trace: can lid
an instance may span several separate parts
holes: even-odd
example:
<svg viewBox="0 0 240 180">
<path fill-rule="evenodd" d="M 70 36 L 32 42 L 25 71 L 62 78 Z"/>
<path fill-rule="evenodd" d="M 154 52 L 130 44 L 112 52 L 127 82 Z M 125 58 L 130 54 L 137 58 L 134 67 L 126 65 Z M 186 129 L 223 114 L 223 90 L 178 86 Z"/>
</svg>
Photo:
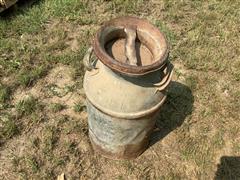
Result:
<svg viewBox="0 0 240 180">
<path fill-rule="evenodd" d="M 105 65 L 111 69 L 118 72 L 128 75 L 143 75 L 157 70 L 162 68 L 165 64 L 167 60 L 169 52 L 168 45 L 166 39 L 162 33 L 153 25 L 146 20 L 134 17 L 120 17 L 111 20 L 105 23 L 98 31 L 95 37 L 93 44 L 94 51 L 99 60 Z"/>
</svg>

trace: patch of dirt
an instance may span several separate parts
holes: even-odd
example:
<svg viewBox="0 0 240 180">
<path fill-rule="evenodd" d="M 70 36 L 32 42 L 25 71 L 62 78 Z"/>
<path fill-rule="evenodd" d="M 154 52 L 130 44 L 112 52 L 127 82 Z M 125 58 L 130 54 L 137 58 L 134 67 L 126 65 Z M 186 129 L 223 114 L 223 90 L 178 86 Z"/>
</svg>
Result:
<svg viewBox="0 0 240 180">
<path fill-rule="evenodd" d="M 15 137 L 10 143 L 9 142 L 5 148 L 0 148 L 0 177 L 3 177 L 7 179 L 18 179 L 18 178 L 14 172 L 10 171 L 9 170 L 9 169 L 13 169 L 13 160 L 16 155 L 19 156 L 24 156 L 27 151 L 28 153 L 28 150 L 30 146 L 29 141 L 27 141 L 28 137 L 24 135 L 20 137 Z"/>
<path fill-rule="evenodd" d="M 6 84 L 12 84 L 15 80 L 16 79 L 12 76 L 7 76 L 9 77 L 4 77 L 1 79 L 0 80 L 1 83 Z"/>
<path fill-rule="evenodd" d="M 33 87 L 26 89 L 20 88 L 16 90 L 13 96 L 13 104 L 16 104 L 27 97 L 32 96 L 36 98 L 41 102 L 42 102 L 48 106 L 51 104 L 59 103 L 66 106 L 66 108 L 58 113 L 62 115 L 68 115 L 68 116 L 77 118 L 81 116 L 86 117 L 86 113 L 84 113 L 84 112 L 80 114 L 75 112 L 73 107 L 77 104 L 80 103 L 84 103 L 84 94 L 82 89 L 78 89 L 75 87 L 75 83 L 72 78 L 73 69 L 67 66 L 61 65 L 59 65 L 51 70 L 48 75 L 44 78 L 39 80 Z M 53 112 L 48 111 L 48 115 L 51 115 Z M 55 112 L 54 115 L 56 114 Z"/>
</svg>

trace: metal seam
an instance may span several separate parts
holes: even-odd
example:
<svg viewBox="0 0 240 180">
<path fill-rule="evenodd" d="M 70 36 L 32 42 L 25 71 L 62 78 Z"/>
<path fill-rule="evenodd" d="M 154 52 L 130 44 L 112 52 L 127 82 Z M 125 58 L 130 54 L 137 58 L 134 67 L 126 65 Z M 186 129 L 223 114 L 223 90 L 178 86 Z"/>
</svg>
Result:
<svg viewBox="0 0 240 180">
<path fill-rule="evenodd" d="M 96 108 L 100 111 L 111 116 L 122 119 L 138 119 L 138 118 L 146 116 L 153 113 L 159 109 L 166 99 L 166 95 L 164 95 L 162 99 L 158 104 L 147 110 L 138 112 L 136 113 L 121 113 L 112 111 L 102 107 L 96 103 L 93 102 L 86 93 L 87 97 L 87 100 Z"/>
</svg>

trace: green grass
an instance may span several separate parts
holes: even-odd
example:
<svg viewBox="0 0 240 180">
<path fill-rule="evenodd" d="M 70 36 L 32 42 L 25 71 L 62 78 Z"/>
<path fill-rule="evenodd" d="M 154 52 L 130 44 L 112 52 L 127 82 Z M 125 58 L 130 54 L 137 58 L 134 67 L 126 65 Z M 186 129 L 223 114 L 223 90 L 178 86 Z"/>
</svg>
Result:
<svg viewBox="0 0 240 180">
<path fill-rule="evenodd" d="M 0 116 L 0 139 L 4 141 L 9 139 L 13 137 L 13 136 L 18 134 L 19 130 L 19 128 L 14 119 L 14 117 L 9 116 L 11 115 L 4 114 Z M 1 140 L 0 143 L 1 145 Z"/>
<path fill-rule="evenodd" d="M 27 163 L 32 172 L 35 173 L 39 170 L 39 165 L 35 158 L 33 157 L 26 157 L 25 160 Z"/>
<path fill-rule="evenodd" d="M 35 98 L 31 96 L 29 97 L 28 97 L 20 101 L 16 104 L 16 109 L 19 115 L 22 116 L 26 115 L 27 116 L 32 114 L 41 108 L 42 108 L 42 107 L 36 98 Z"/>
<path fill-rule="evenodd" d="M 7 161 L 3 164 L 0 160 L 0 166 L 5 166 L 3 178 L 8 179 L 18 178 L 27 179 L 56 179 L 57 175 L 64 173 L 68 179 L 163 179 L 188 179 L 190 174 L 192 179 L 212 179 L 216 176 L 228 179 L 239 178 L 238 164 L 235 157 L 240 155 L 239 125 L 240 93 L 239 89 L 240 73 L 240 45 L 239 40 L 240 8 L 240 2 L 236 0 L 228 1 L 214 1 L 135 0 L 118 0 L 114 1 L 104 0 L 66 0 L 62 1 L 52 0 L 41 0 L 30 5 L 28 1 L 19 4 L 0 16 L 0 152 Z M 175 65 L 174 78 L 177 82 L 171 84 L 167 92 L 168 97 L 160 112 L 157 122 L 161 139 L 136 160 L 123 163 L 106 159 L 94 154 L 89 143 L 87 122 L 85 112 L 85 107 L 81 101 L 76 99 L 76 104 L 70 107 L 60 102 L 75 100 L 75 96 L 67 96 L 73 93 L 86 97 L 82 92 L 82 85 L 84 70 L 82 59 L 97 30 L 104 21 L 121 15 L 129 15 L 142 17 L 148 19 L 164 33 L 170 45 L 170 61 Z M 56 85 L 54 77 L 51 84 L 47 83 L 51 71 L 56 67 L 65 65 L 71 68 L 73 85 L 66 84 L 62 87 Z M 32 92 L 40 92 L 40 98 L 31 96 Z M 13 155 L 14 159 L 10 164 L 9 153 Z M 18 97 L 19 94 L 30 95 L 26 98 Z M 77 40 L 77 45 L 72 42 Z"/>
<path fill-rule="evenodd" d="M 24 87 L 28 87 L 32 85 L 33 85 L 34 82 L 38 79 L 44 76 L 45 74 L 46 76 L 47 71 L 47 67 L 41 66 L 37 67 L 33 68 L 35 69 L 28 70 L 30 69 L 25 69 L 21 72 L 19 74 L 17 78 L 19 85 L 23 86 Z"/>
<path fill-rule="evenodd" d="M 52 153 L 53 153 L 54 146 L 55 146 L 58 139 L 57 132 L 57 128 L 53 126 L 47 126 L 44 130 L 44 142 L 43 153 L 48 157 L 51 159 L 53 155 Z"/>
<path fill-rule="evenodd" d="M 197 80 L 198 77 L 193 75 L 194 76 L 189 75 L 186 79 L 186 83 L 191 90 L 194 91 L 197 87 L 198 78 Z"/>
<path fill-rule="evenodd" d="M 117 0 L 113 1 L 110 1 L 108 4 L 107 9 L 111 11 L 113 10 L 115 13 L 126 14 L 130 13 L 139 14 L 139 9 L 141 9 L 141 7 L 144 7 L 144 0 L 138 0 L 134 1 L 128 0 Z"/>
<path fill-rule="evenodd" d="M 55 113 L 60 111 L 66 108 L 66 106 L 62 104 L 58 103 L 52 103 L 54 104 L 50 104 L 50 108 L 52 112 L 56 112 Z"/>
<path fill-rule="evenodd" d="M 86 110 L 86 108 L 85 104 L 84 104 L 80 102 L 81 103 L 76 103 L 73 108 L 75 112 L 80 112 L 84 110 Z"/>
<path fill-rule="evenodd" d="M 5 109 L 7 107 L 8 103 L 9 99 L 10 101 L 11 95 L 11 88 L 5 85 L 1 85 L 0 83 L 0 110 L 3 109 Z"/>
</svg>

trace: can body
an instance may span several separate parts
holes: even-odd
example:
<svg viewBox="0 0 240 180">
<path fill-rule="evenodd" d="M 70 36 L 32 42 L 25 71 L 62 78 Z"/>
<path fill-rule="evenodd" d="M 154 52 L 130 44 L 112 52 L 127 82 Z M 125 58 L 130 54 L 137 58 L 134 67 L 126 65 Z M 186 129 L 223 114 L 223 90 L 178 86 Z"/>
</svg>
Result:
<svg viewBox="0 0 240 180">
<path fill-rule="evenodd" d="M 120 119 L 104 113 L 95 108 L 92 104 L 88 102 L 87 105 L 89 117 L 88 116 L 89 132 L 89 136 L 94 149 L 100 153 L 104 156 L 109 157 L 115 159 L 128 159 L 135 158 L 138 156 L 148 147 L 149 137 L 154 126 L 156 119 L 156 113 L 136 120 L 128 119 Z"/>
<path fill-rule="evenodd" d="M 165 90 L 161 91 L 158 91 L 156 86 L 148 81 L 160 81 L 163 77 L 160 76 L 161 72 L 160 71 L 144 77 L 131 78 L 122 76 L 121 74 L 116 73 L 98 61 L 97 64 L 97 69 L 85 73 L 84 82 L 84 88 L 86 93 L 87 99 L 88 122 L 89 128 L 89 136 L 92 144 L 95 151 L 106 157 L 114 159 L 130 159 L 135 158 L 141 154 L 148 146 L 149 142 L 149 137 L 155 125 L 157 115 L 163 102 L 164 102 L 166 97 Z"/>
</svg>

